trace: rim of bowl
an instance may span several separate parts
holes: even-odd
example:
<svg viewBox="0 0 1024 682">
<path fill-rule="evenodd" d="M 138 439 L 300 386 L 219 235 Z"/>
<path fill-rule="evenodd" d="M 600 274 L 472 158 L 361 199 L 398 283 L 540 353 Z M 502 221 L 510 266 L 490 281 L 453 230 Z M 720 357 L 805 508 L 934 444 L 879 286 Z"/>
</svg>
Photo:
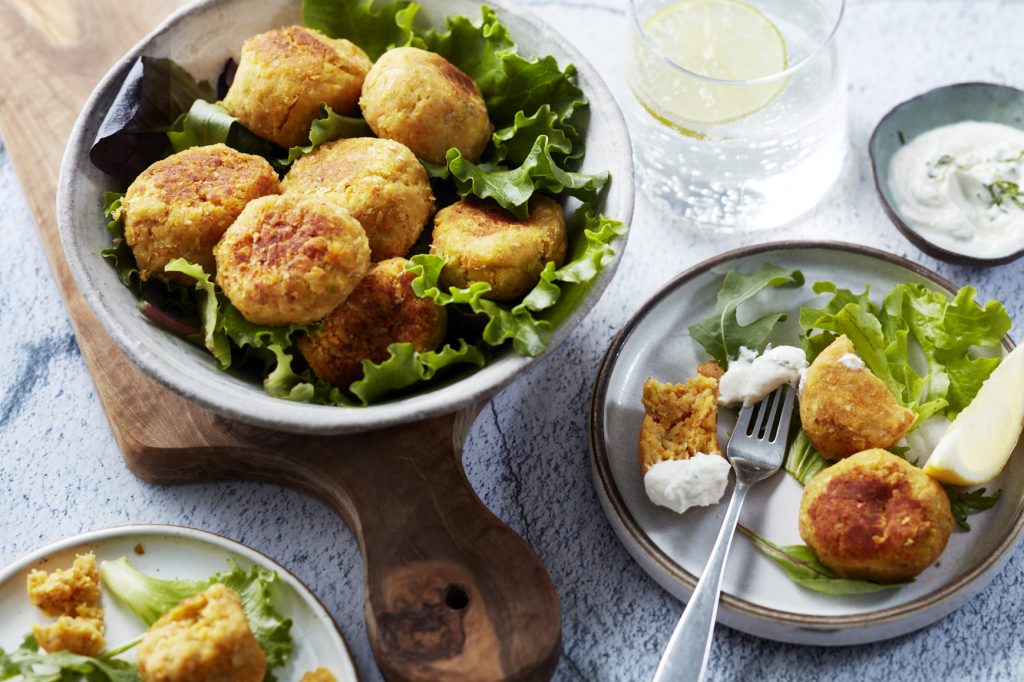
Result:
<svg viewBox="0 0 1024 682">
<path fill-rule="evenodd" d="M 1024 247 L 1009 254 L 991 258 L 972 256 L 945 248 L 929 240 L 905 222 L 896 207 L 892 206 L 883 192 L 880 178 L 879 163 L 875 155 L 876 140 L 882 132 L 883 125 L 904 110 L 922 105 L 922 101 L 938 92 L 948 90 L 975 88 L 997 89 L 1011 92 L 1019 96 L 1024 102 L 1024 90 L 1008 85 L 978 81 L 970 81 L 936 87 L 898 104 L 888 111 L 877 123 L 868 141 L 868 152 L 875 191 L 885 213 L 900 233 L 923 252 L 940 260 L 958 265 L 977 266 L 986 267 L 1007 264 L 1024 256 Z"/>
<path fill-rule="evenodd" d="M 88 119 L 104 96 L 119 88 L 132 64 L 150 45 L 155 38 L 171 30 L 203 10 L 224 0 L 199 0 L 174 12 L 126 53 L 103 77 L 87 100 L 75 124 L 61 164 L 57 196 L 57 223 L 66 262 L 81 293 L 117 347 L 138 369 L 164 387 L 210 411 L 236 421 L 281 431 L 325 435 L 350 433 L 385 428 L 454 412 L 491 397 L 523 372 L 559 347 L 585 318 L 611 282 L 627 245 L 629 231 L 616 239 L 613 259 L 607 263 L 577 307 L 555 330 L 546 351 L 537 357 L 520 356 L 512 350 L 461 379 L 431 390 L 389 402 L 355 408 L 317 405 L 283 400 L 266 395 L 258 384 L 248 385 L 241 391 L 228 391 L 213 398 L 201 389 L 202 383 L 166 363 L 150 349 L 135 342 L 124 326 L 103 304 L 71 237 L 75 223 L 72 202 L 73 170 L 78 163 L 88 163 L 88 151 L 94 141 L 86 136 Z M 632 220 L 635 200 L 634 167 L 629 132 L 621 110 L 603 78 L 575 46 L 533 13 L 515 6 L 508 0 L 487 0 L 500 16 L 511 16 L 527 24 L 553 48 L 560 63 L 576 66 L 578 83 L 589 100 L 592 123 L 598 110 L 606 121 L 613 145 L 622 147 L 621 167 L 607 189 L 621 206 L 615 218 L 628 227 Z M 211 361 L 209 372 L 218 371 Z"/>
<path fill-rule="evenodd" d="M 176 524 L 128 524 L 95 529 L 48 542 L 19 556 L 0 569 L 0 582 L 10 579 L 15 574 L 26 570 L 42 559 L 57 552 L 69 549 L 79 545 L 122 537 L 135 533 L 187 538 L 213 545 L 225 547 L 243 556 L 250 554 L 256 557 L 246 557 L 255 564 L 271 568 L 289 579 L 307 607 L 326 616 L 355 676 L 359 679 L 350 648 L 335 618 L 316 593 L 293 573 L 271 557 L 247 544 L 215 532 Z"/>
<path fill-rule="evenodd" d="M 639 37 L 654 55 L 671 68 L 685 75 L 698 80 L 714 84 L 737 86 L 763 84 L 773 82 L 787 78 L 803 68 L 814 60 L 833 43 L 845 16 L 846 6 L 846 0 L 838 0 L 839 6 L 835 19 L 828 34 L 811 52 L 794 64 L 781 71 L 757 78 L 732 80 L 703 75 L 682 66 L 663 54 L 661 50 L 652 44 L 642 24 L 636 7 L 638 0 L 628 0 L 628 12 L 632 20 L 633 27 Z M 761 10 L 755 7 L 758 12 Z"/>
<path fill-rule="evenodd" d="M 638 325 L 651 309 L 681 286 L 710 269 L 739 258 L 780 250 L 809 250 L 820 249 L 846 252 L 875 258 L 904 268 L 929 280 L 950 293 L 956 293 L 957 286 L 934 271 L 895 254 L 862 245 L 836 241 L 777 241 L 741 248 L 718 255 L 689 268 L 674 278 L 640 307 L 613 340 L 600 365 L 591 400 L 588 431 L 592 470 L 617 518 L 638 548 L 672 580 L 692 592 L 696 587 L 698 579 L 655 544 L 630 512 L 610 472 L 608 452 L 604 440 L 604 410 L 611 376 L 623 347 Z M 838 616 L 819 616 L 794 613 L 766 607 L 724 592 L 721 596 L 722 603 L 734 612 L 759 621 L 777 623 L 820 632 L 844 628 L 861 628 L 900 621 L 938 606 L 989 573 L 1017 545 L 1024 530 L 1024 497 L 1017 504 L 1015 517 L 999 541 L 996 549 L 955 580 L 932 593 L 900 605 L 862 614 Z M 1008 336 L 1003 338 L 1003 345 L 1008 351 L 1015 346 Z"/>
</svg>

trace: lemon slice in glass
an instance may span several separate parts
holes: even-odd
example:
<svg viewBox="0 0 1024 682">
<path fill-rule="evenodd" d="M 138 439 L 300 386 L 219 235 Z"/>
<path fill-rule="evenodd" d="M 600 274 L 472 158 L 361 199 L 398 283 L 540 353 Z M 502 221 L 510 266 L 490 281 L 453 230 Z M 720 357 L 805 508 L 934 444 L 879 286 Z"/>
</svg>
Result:
<svg viewBox="0 0 1024 682">
<path fill-rule="evenodd" d="M 1014 449 L 1024 426 L 1024 345 L 1015 348 L 996 368 L 971 402 L 952 422 L 939 442 L 923 469 L 925 473 L 943 483 L 965 486 L 979 485 L 990 481 L 1000 473 Z"/>
<path fill-rule="evenodd" d="M 723 123 L 745 117 L 762 109 L 774 100 L 786 86 L 787 78 L 756 84 L 710 82 L 694 77 L 671 67 L 664 59 L 695 74 L 725 81 L 746 81 L 776 74 L 787 69 L 787 49 L 782 34 L 764 13 L 742 0 L 680 0 L 663 8 L 645 20 L 642 27 L 648 42 L 638 39 L 634 47 L 634 82 L 639 86 L 636 94 L 656 118 L 677 122 L 710 125 Z"/>
</svg>

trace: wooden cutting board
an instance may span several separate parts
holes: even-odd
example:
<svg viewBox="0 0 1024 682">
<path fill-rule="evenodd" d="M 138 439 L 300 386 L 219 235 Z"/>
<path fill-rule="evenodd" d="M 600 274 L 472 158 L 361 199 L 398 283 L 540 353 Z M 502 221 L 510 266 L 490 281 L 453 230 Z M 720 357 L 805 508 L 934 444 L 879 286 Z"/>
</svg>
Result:
<svg viewBox="0 0 1024 682">
<path fill-rule="evenodd" d="M 484 507 L 468 483 L 461 466 L 461 443 L 478 409 L 395 429 L 343 437 L 308 437 L 277 433 L 231 422 L 186 401 L 147 378 L 118 351 L 75 286 L 65 262 L 56 227 L 55 198 L 61 157 L 80 109 L 100 78 L 129 48 L 184 2 L 179 0 L 0 0 L 0 133 L 20 179 L 82 351 L 116 439 L 131 470 L 142 479 L 163 485 L 233 478 L 275 481 L 314 495 L 336 510 L 356 536 L 363 555 L 366 580 L 366 626 L 377 662 L 386 678 L 393 680 L 545 680 L 553 674 L 560 652 L 560 618 L 557 598 L 549 576 L 531 548 Z"/>
</svg>

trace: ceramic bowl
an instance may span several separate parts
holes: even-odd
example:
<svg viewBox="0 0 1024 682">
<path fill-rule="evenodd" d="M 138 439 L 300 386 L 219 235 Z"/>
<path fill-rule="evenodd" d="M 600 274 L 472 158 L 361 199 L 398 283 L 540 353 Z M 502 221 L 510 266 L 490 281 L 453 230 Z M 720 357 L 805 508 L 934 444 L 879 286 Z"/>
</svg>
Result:
<svg viewBox="0 0 1024 682">
<path fill-rule="evenodd" d="M 993 122 L 1024 129 L 1024 91 L 1004 85 L 985 83 L 960 83 L 936 88 L 896 106 L 880 120 L 869 141 L 869 150 L 875 186 L 883 208 L 896 227 L 905 237 L 924 252 L 941 260 L 962 265 L 992 266 L 1007 263 L 1024 256 L 1024 249 L 989 258 L 972 256 L 942 247 L 929 240 L 903 220 L 889 186 L 889 168 L 892 157 L 901 146 L 918 135 L 941 126 L 967 121 Z"/>
<path fill-rule="evenodd" d="M 134 295 L 116 279 L 115 271 L 99 255 L 109 242 L 101 211 L 103 191 L 114 190 L 113 181 L 92 165 L 87 154 L 102 121 L 135 59 L 141 55 L 174 57 L 196 77 L 215 81 L 225 60 L 236 55 L 246 37 L 276 27 L 300 22 L 300 1 L 260 2 L 253 0 L 203 0 L 176 13 L 130 51 L 103 79 L 88 101 L 74 129 L 62 164 L 58 195 L 58 225 L 69 268 L 92 309 L 119 348 L 149 376 L 188 399 L 229 418 L 278 430 L 321 434 L 355 432 L 409 422 L 453 411 L 489 397 L 538 360 L 507 352 L 469 376 L 400 399 L 363 408 L 341 408 L 290 402 L 269 397 L 254 380 L 218 370 L 209 354 L 152 325 L 136 311 Z M 618 106 L 604 82 L 583 56 L 549 26 L 508 0 L 489 1 L 525 55 L 553 55 L 561 65 L 576 64 L 579 84 L 590 101 L 584 172 L 610 170 L 613 178 L 600 207 L 601 212 L 629 224 L 632 215 L 634 194 L 632 156 L 628 133 Z M 616 257 L 605 268 L 573 313 L 556 329 L 548 351 L 562 343 L 592 307 L 611 279 L 625 246 L 624 237 L 616 242 Z M 440 27 L 448 15 L 480 16 L 480 4 L 469 0 L 421 0 L 420 20 Z"/>
<path fill-rule="evenodd" d="M 29 602 L 25 587 L 27 574 L 34 569 L 49 570 L 70 566 L 76 554 L 93 552 L 98 562 L 126 556 L 135 567 L 148 574 L 160 577 L 203 580 L 215 573 L 227 570 L 229 559 L 245 569 L 254 565 L 277 573 L 279 580 L 275 589 L 275 607 L 293 622 L 291 632 L 296 647 L 287 665 L 273 671 L 280 680 L 297 680 L 305 672 L 320 666 L 330 669 L 340 682 L 357 682 L 357 674 L 345 642 L 330 614 L 311 591 L 285 569 L 266 556 L 246 546 L 219 535 L 186 527 L 163 525 L 133 525 L 98 530 L 67 538 L 39 549 L 0 570 L 0 647 L 7 651 L 17 648 L 33 624 L 42 624 L 50 620 Z M 131 640 L 146 630 L 140 619 L 104 589 L 101 598 L 108 642 L 112 647 Z M 124 658 L 134 660 L 134 654 L 130 651 Z"/>
</svg>

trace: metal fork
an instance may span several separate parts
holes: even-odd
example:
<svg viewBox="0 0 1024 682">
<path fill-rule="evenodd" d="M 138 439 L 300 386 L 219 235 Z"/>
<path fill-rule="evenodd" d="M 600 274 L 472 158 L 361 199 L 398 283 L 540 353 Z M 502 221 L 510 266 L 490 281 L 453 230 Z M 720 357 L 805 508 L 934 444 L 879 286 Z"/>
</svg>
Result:
<svg viewBox="0 0 1024 682">
<path fill-rule="evenodd" d="M 706 675 L 725 564 L 743 502 L 751 486 L 777 472 L 784 459 L 796 390 L 784 385 L 756 404 L 742 409 L 726 450 L 729 459 L 736 474 L 736 482 L 731 500 L 716 542 L 695 590 L 668 644 L 653 678 L 654 682 L 700 682 Z"/>
</svg>

